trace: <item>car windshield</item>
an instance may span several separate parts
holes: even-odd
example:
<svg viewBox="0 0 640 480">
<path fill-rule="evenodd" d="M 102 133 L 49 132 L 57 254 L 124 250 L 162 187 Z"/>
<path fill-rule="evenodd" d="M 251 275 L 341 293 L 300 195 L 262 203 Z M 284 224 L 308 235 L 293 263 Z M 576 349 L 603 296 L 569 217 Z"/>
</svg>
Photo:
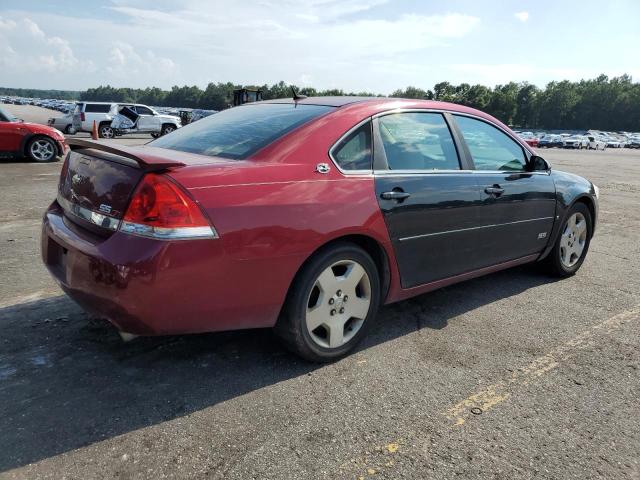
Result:
<svg viewBox="0 0 640 480">
<path fill-rule="evenodd" d="M 1 107 L 0 108 L 0 121 L 11 122 L 17 122 L 19 119 L 15 117 L 9 112 Z"/>
<path fill-rule="evenodd" d="M 232 159 L 244 159 L 299 126 L 332 110 L 335 107 L 312 105 L 263 103 L 232 108 L 210 116 L 181 128 L 150 143 L 151 146 L 193 153 Z"/>
</svg>

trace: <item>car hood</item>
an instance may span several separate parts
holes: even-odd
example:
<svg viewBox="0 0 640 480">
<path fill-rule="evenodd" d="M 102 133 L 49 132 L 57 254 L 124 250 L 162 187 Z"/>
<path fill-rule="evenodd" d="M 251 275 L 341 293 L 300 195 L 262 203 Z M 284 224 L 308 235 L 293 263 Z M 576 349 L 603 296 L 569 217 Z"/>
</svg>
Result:
<svg viewBox="0 0 640 480">
<path fill-rule="evenodd" d="M 56 139 L 63 141 L 65 136 L 58 130 L 54 128 L 47 126 L 39 124 L 27 122 L 22 122 L 20 125 L 24 128 L 26 128 L 29 132 L 37 134 L 44 134 Z"/>
<path fill-rule="evenodd" d="M 592 191 L 592 182 L 578 175 L 560 170 L 556 170 L 552 168 L 551 173 L 552 176 L 556 185 L 564 185 L 568 187 L 577 188 L 584 191 Z"/>
<path fill-rule="evenodd" d="M 180 123 L 181 121 L 180 117 L 169 115 L 158 114 L 157 117 L 164 120 L 169 120 L 174 121 Z"/>
</svg>

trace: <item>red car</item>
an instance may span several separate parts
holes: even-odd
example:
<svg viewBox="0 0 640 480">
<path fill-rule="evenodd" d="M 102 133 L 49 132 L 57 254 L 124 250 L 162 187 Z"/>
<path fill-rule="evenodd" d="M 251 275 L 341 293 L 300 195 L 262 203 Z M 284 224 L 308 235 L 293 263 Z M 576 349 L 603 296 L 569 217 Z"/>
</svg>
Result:
<svg viewBox="0 0 640 480">
<path fill-rule="evenodd" d="M 109 320 L 122 332 L 135 335 L 178 334 L 272 326 L 288 347 L 309 360 L 327 361 L 344 355 L 361 340 L 381 304 L 395 302 L 450 284 L 523 263 L 544 261 L 551 272 L 563 276 L 573 275 L 585 259 L 597 217 L 597 187 L 578 176 L 554 170 L 499 121 L 479 111 L 461 106 L 431 101 L 346 97 L 314 97 L 258 102 L 220 112 L 140 147 L 113 146 L 84 140 L 70 140 L 71 151 L 63 164 L 57 198 L 43 217 L 42 260 L 66 293 L 90 311 Z"/>
<path fill-rule="evenodd" d="M 50 127 L 32 123 L 27 123 L 15 117 L 0 107 L 0 158 L 22 158 L 26 157 L 37 162 L 49 162 L 63 155 L 65 151 L 65 138 L 62 133 L 55 129 Z"/>
</svg>

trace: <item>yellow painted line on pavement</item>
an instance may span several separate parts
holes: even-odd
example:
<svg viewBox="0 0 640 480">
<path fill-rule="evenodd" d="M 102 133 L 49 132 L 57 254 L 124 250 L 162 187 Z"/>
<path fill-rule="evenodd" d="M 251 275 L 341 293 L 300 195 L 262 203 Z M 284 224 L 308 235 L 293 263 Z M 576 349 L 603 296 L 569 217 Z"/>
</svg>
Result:
<svg viewBox="0 0 640 480">
<path fill-rule="evenodd" d="M 509 378 L 488 386 L 449 408 L 444 414 L 456 426 L 462 425 L 472 416 L 486 412 L 509 398 L 512 394 L 514 389 L 521 386 L 525 386 L 558 367 L 563 362 L 570 358 L 577 351 L 593 345 L 599 335 L 614 331 L 629 321 L 637 321 L 640 317 L 640 305 L 618 314 L 600 323 L 593 326 L 581 334 L 556 348 L 550 352 L 534 360 L 529 364 L 513 373 Z"/>
</svg>

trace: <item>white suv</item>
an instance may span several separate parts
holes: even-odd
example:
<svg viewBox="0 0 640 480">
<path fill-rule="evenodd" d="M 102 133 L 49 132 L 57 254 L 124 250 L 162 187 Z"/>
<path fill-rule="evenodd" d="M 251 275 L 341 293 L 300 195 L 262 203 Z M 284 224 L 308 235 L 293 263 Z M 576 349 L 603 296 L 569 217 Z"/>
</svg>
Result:
<svg viewBox="0 0 640 480">
<path fill-rule="evenodd" d="M 114 138 L 117 134 L 134 133 L 148 133 L 154 136 L 163 135 L 181 127 L 181 121 L 179 117 L 167 115 L 161 115 L 146 105 L 108 102 L 90 102 L 78 102 L 74 111 L 72 125 L 75 132 L 92 132 L 94 120 L 98 128 L 98 134 L 100 138 Z M 117 128 L 112 125 L 113 120 L 121 117 L 120 113 L 126 109 L 134 114 L 128 117 L 136 117 L 127 128 Z"/>
</svg>

